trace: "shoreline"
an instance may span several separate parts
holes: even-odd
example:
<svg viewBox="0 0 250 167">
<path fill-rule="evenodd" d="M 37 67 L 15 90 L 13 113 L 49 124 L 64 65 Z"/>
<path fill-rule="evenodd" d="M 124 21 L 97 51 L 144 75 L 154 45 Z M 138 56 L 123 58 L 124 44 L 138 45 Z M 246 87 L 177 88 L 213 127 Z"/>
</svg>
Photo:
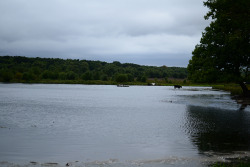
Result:
<svg viewBox="0 0 250 167">
<path fill-rule="evenodd" d="M 94 81 L 72 81 L 68 80 L 66 81 L 47 81 L 45 82 L 41 81 L 23 82 L 0 82 L 2 84 L 38 84 L 72 84 L 89 85 L 116 85 L 121 84 L 116 82 L 110 81 L 98 81 L 100 80 Z M 205 87 L 213 87 L 213 84 L 205 84 L 187 83 L 178 83 L 180 82 L 174 83 L 176 82 L 170 83 L 156 83 L 155 85 L 151 85 L 152 82 L 125 82 L 124 85 L 129 85 L 134 86 L 132 85 L 145 86 L 173 86 L 177 84 L 181 85 L 182 86 L 188 86 Z"/>
<path fill-rule="evenodd" d="M 154 159 L 136 160 L 128 160 L 122 161 L 118 159 L 97 160 L 89 161 L 77 161 L 79 160 L 64 162 L 55 162 L 51 161 L 45 162 L 32 161 L 22 162 L 16 162 L 0 161 L 0 166 L 3 167 L 42 167 L 46 166 L 51 167 L 63 167 L 67 166 L 78 167 L 86 166 L 90 167 L 95 166 L 123 167 L 137 167 L 139 166 L 146 167 L 150 166 L 161 167 L 162 165 L 167 166 L 185 166 L 192 167 L 190 166 L 207 167 L 223 167 L 227 166 L 232 167 L 236 167 L 240 166 L 241 167 L 250 166 L 250 151 L 237 151 L 230 153 L 221 153 L 215 152 L 209 151 L 211 152 L 204 152 L 202 157 L 177 157 L 173 156 L 165 158 Z"/>
</svg>

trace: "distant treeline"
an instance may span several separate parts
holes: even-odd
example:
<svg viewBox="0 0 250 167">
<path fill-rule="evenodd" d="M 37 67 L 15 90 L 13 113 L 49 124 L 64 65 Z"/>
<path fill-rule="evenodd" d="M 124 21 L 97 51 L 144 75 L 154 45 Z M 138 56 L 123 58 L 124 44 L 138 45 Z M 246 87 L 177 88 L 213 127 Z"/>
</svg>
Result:
<svg viewBox="0 0 250 167">
<path fill-rule="evenodd" d="M 45 58 L 32 58 L 17 56 L 0 56 L 0 82 L 35 82 L 58 81 L 103 81 L 126 82 L 147 82 L 148 78 L 155 79 L 159 79 L 163 80 L 168 81 L 168 78 L 174 78 L 183 79 L 187 77 L 187 69 L 179 67 L 169 67 L 163 66 L 159 67 L 151 66 L 144 66 L 135 64 L 127 63 L 123 64 L 117 61 L 110 63 L 100 61 L 96 61 L 73 59 Z"/>
</svg>

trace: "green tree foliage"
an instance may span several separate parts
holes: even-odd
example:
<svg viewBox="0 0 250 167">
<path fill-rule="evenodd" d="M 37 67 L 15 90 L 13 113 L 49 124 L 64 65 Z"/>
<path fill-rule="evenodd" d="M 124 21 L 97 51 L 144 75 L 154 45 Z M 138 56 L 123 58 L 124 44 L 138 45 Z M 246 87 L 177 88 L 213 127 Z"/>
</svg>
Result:
<svg viewBox="0 0 250 167">
<path fill-rule="evenodd" d="M 108 80 L 108 75 L 105 74 L 101 76 L 101 80 L 104 81 L 108 81 L 109 79 Z"/>
<path fill-rule="evenodd" d="M 211 19 L 211 24 L 207 27 L 206 27 L 199 44 L 197 45 L 192 53 L 193 55 L 192 59 L 189 61 L 188 70 L 190 79 L 196 82 L 236 82 L 242 79 L 242 74 L 244 73 L 246 78 L 248 76 L 248 72 L 250 67 L 250 55 L 249 57 L 250 49 L 250 7 L 250 0 L 208 0 L 203 4 L 208 7 L 209 11 L 205 17 L 205 19 Z"/>
<path fill-rule="evenodd" d="M 68 71 L 70 72 L 66 73 L 66 79 L 69 80 L 76 80 L 77 78 L 77 74 L 76 74 L 72 71 Z"/>
<path fill-rule="evenodd" d="M 92 80 L 93 76 L 92 78 L 92 73 L 89 71 L 86 72 L 80 77 L 84 80 Z"/>
<path fill-rule="evenodd" d="M 23 74 L 19 72 L 16 72 L 15 77 L 18 81 L 22 81 L 21 80 L 23 76 Z"/>
<path fill-rule="evenodd" d="M 132 74 L 128 73 L 127 75 L 128 79 L 129 82 L 133 82 L 134 80 L 134 76 Z"/>
<path fill-rule="evenodd" d="M 34 74 L 33 74 L 29 72 L 24 72 L 23 77 L 22 75 L 22 79 L 28 82 L 32 80 L 35 80 L 35 78 Z"/>
<path fill-rule="evenodd" d="M 13 78 L 13 74 L 12 73 L 8 71 L 4 71 L 2 74 L 3 82 L 10 82 Z"/>
<path fill-rule="evenodd" d="M 96 80 L 100 80 L 101 76 L 99 71 L 95 71 L 93 74 L 93 79 Z"/>
<path fill-rule="evenodd" d="M 128 82 L 128 75 L 126 74 L 117 74 L 115 77 L 116 82 L 121 83 L 123 83 Z"/>
<path fill-rule="evenodd" d="M 142 82 L 146 82 L 147 80 L 147 79 L 146 75 L 142 75 L 142 76 L 137 77 L 137 81 Z"/>
<path fill-rule="evenodd" d="M 59 75 L 59 79 L 62 80 L 66 80 L 66 73 L 64 72 L 60 72 Z"/>
<path fill-rule="evenodd" d="M 68 80 L 70 81 L 74 80 L 83 81 L 97 80 L 108 81 L 112 81 L 133 82 L 137 81 L 142 82 L 146 82 L 148 78 L 181 78 L 183 79 L 187 77 L 187 72 L 186 68 L 174 67 L 168 67 L 164 66 L 160 67 L 148 66 L 141 66 L 136 64 L 126 63 L 123 64 L 117 61 L 110 63 L 98 61 L 80 60 L 75 60 L 69 59 L 65 60 L 61 59 L 43 58 L 31 58 L 16 56 L 0 56 L 0 82 L 43 82 L 47 82 L 53 81 L 55 84 L 58 80 L 63 82 Z"/>
</svg>

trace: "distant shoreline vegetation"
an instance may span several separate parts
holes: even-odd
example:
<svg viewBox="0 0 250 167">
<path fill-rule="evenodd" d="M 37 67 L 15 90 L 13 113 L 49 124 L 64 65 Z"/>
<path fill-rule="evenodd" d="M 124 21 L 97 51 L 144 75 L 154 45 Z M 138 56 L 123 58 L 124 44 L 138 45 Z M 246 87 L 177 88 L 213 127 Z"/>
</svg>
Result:
<svg viewBox="0 0 250 167">
<path fill-rule="evenodd" d="M 19 56 L 0 56 L 0 82 L 13 83 L 50 83 L 73 84 L 100 84 L 113 85 L 119 83 L 127 83 L 133 85 L 146 85 L 149 83 L 155 83 L 159 85 L 163 85 L 177 83 L 186 83 L 187 73 L 187 68 L 181 67 L 169 67 L 163 66 L 159 67 L 153 66 L 146 66 L 129 63 L 121 63 L 117 61 L 110 63 L 99 61 L 72 59 L 46 58 L 40 58 L 38 57 L 34 58 Z"/>
</svg>

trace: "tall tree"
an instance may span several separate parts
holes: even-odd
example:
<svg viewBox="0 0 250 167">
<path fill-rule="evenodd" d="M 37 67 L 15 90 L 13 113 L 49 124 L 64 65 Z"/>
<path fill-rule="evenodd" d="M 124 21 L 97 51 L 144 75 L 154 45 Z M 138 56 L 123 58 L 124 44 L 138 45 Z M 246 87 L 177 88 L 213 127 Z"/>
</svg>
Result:
<svg viewBox="0 0 250 167">
<path fill-rule="evenodd" d="M 193 55 L 192 59 L 189 61 L 188 70 L 190 79 L 197 82 L 212 82 L 216 81 L 229 82 L 236 82 L 242 79 L 242 74 L 245 73 L 245 77 L 247 77 L 250 66 L 250 55 L 249 57 L 250 49 L 250 0 L 208 0 L 203 4 L 208 7 L 209 11 L 205 17 L 206 20 L 211 19 L 210 26 L 206 27 L 199 44 L 197 45 L 192 53 Z"/>
</svg>

